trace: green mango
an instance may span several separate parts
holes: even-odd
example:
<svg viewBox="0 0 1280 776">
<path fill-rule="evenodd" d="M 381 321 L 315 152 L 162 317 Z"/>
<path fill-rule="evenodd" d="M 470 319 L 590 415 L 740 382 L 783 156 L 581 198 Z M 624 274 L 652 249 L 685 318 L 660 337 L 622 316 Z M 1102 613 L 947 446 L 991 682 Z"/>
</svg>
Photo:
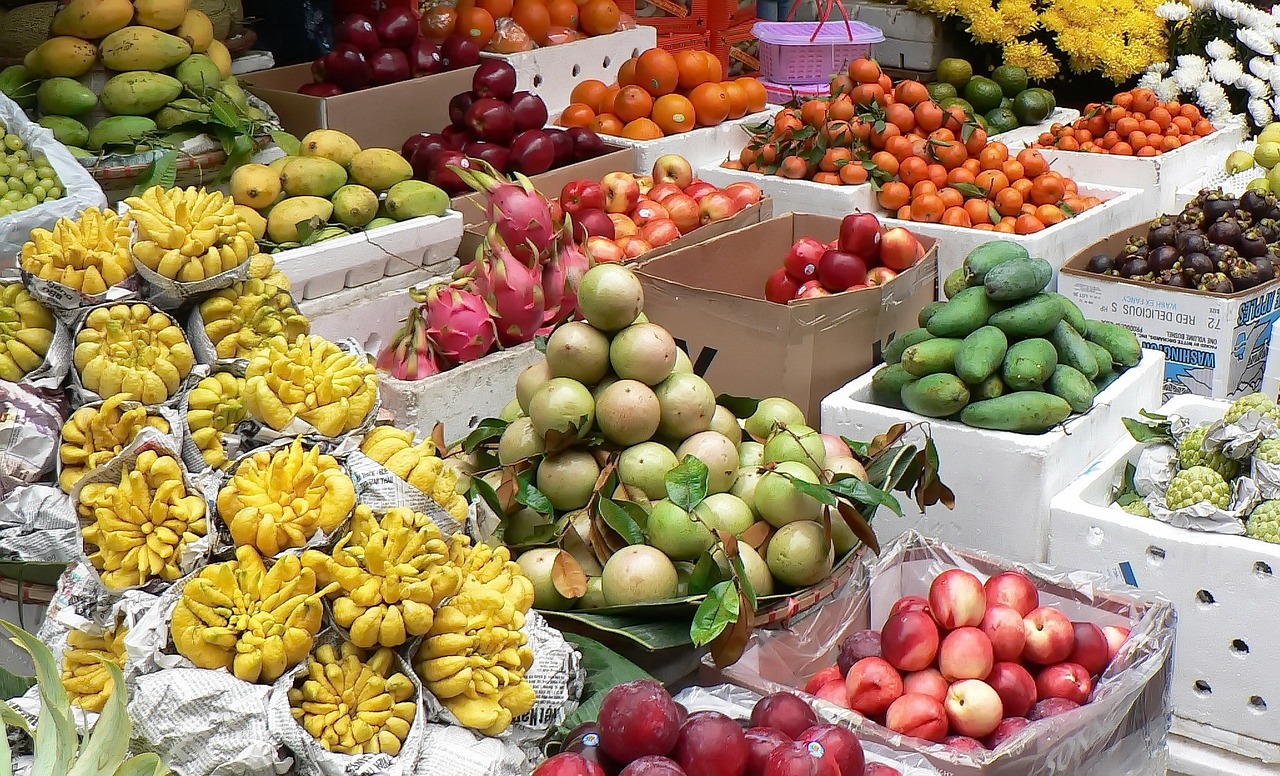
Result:
<svg viewBox="0 0 1280 776">
<path fill-rule="evenodd" d="M 84 124 L 70 117 L 51 115 L 41 117 L 38 123 L 52 132 L 57 140 L 64 145 L 71 146 L 86 146 L 89 136 L 89 130 Z"/>
<path fill-rule="evenodd" d="M 24 109 L 29 109 L 35 106 L 39 79 L 35 78 L 24 65 L 13 65 L 0 72 L 0 91 Z"/>
<path fill-rule="evenodd" d="M 175 77 L 188 89 L 195 94 L 204 95 L 209 89 L 219 86 L 223 81 L 221 74 L 215 62 L 205 54 L 192 54 L 176 67 L 174 73 Z"/>
<path fill-rule="evenodd" d="M 48 78 L 39 86 L 36 96 L 40 112 L 45 115 L 78 116 L 94 108 L 98 102 L 97 96 L 81 83 L 73 79 L 62 77 Z"/>
<path fill-rule="evenodd" d="M 181 95 L 183 90 L 183 82 L 166 74 L 143 71 L 121 73 L 111 78 L 102 89 L 101 100 L 104 108 L 114 115 L 139 116 L 149 115 L 156 112 Z"/>
<path fill-rule="evenodd" d="M 101 121 L 89 130 L 89 149 L 99 151 L 108 146 L 137 146 L 146 134 L 157 131 L 156 123 L 149 118 L 132 116 L 112 116 Z"/>
</svg>

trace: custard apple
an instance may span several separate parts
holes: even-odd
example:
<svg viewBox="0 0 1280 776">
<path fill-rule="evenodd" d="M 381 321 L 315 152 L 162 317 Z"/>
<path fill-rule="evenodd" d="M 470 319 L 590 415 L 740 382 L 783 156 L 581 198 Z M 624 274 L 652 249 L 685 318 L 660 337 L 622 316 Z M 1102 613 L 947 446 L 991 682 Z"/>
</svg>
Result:
<svg viewBox="0 0 1280 776">
<path fill-rule="evenodd" d="M 1140 500 L 1135 500 L 1121 507 L 1122 510 L 1132 515 L 1144 517 L 1152 517 L 1150 510 L 1144 502 Z"/>
<path fill-rule="evenodd" d="M 1171 481 L 1166 496 L 1166 508 L 1173 510 L 1181 509 L 1203 501 L 1209 502 L 1219 509 L 1225 509 L 1229 506 L 1232 494 L 1231 486 L 1218 472 L 1206 466 L 1194 466 L 1178 472 Z"/>
<path fill-rule="evenodd" d="M 1232 403 L 1226 412 L 1223 419 L 1228 424 L 1236 422 L 1251 410 L 1257 412 L 1265 417 L 1270 417 L 1280 421 L 1280 409 L 1275 400 L 1263 393 L 1257 392 L 1245 396 Z"/>
<path fill-rule="evenodd" d="M 1280 544 L 1280 500 L 1267 500 L 1258 505 L 1250 515 L 1245 525 L 1246 535 L 1268 542 Z"/>
<path fill-rule="evenodd" d="M 1272 438 L 1268 438 L 1263 440 L 1254 453 L 1254 458 L 1263 462 L 1274 465 L 1280 465 L 1280 439 Z"/>
<path fill-rule="evenodd" d="M 1209 429 L 1209 424 L 1203 424 L 1196 427 L 1186 434 L 1178 444 L 1179 463 L 1180 469 L 1188 469 L 1195 466 L 1205 466 L 1217 472 L 1225 479 L 1230 480 L 1238 474 L 1240 467 L 1239 462 L 1229 458 L 1219 450 L 1210 452 L 1204 446 L 1205 437 Z"/>
</svg>

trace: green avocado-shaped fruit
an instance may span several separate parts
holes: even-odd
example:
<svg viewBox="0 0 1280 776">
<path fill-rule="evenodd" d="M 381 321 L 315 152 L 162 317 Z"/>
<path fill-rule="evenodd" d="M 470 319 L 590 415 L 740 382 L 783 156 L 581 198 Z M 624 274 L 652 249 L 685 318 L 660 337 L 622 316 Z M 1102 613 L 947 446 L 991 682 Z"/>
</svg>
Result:
<svg viewBox="0 0 1280 776">
<path fill-rule="evenodd" d="M 154 113 L 181 95 L 183 88 L 182 82 L 166 74 L 143 71 L 137 71 L 118 74 L 106 82 L 101 93 L 102 106 L 113 115 L 143 116 Z"/>
<path fill-rule="evenodd" d="M 92 91 L 76 80 L 62 77 L 47 78 L 37 90 L 37 102 L 40 112 L 45 115 L 78 116 L 97 106 L 98 98 Z"/>
</svg>

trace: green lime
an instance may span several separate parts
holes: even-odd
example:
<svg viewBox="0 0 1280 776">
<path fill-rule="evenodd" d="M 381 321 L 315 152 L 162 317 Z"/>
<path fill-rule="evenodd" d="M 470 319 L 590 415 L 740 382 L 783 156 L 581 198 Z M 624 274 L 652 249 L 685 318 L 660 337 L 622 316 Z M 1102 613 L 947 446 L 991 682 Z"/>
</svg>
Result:
<svg viewBox="0 0 1280 776">
<path fill-rule="evenodd" d="M 1005 97 L 1001 101 L 998 107 L 1003 108 L 1010 109 L 1011 111 L 1013 103 L 1012 99 Z"/>
<path fill-rule="evenodd" d="M 1012 111 L 1021 125 L 1036 124 L 1044 120 L 1052 113 L 1054 106 L 1051 96 L 1047 97 L 1036 90 L 1029 90 L 1022 91 L 1014 100 Z"/>
<path fill-rule="evenodd" d="M 998 107 L 1004 95 L 1000 86 L 994 80 L 981 76 L 976 76 L 971 79 L 965 87 L 963 93 L 964 98 L 971 103 L 978 112 L 984 113 Z"/>
<path fill-rule="evenodd" d="M 1016 129 L 1019 125 L 1018 119 L 1010 108 L 1004 107 L 998 107 L 984 114 L 989 126 L 989 130 L 990 134 L 994 135 L 1009 131 Z"/>
<path fill-rule="evenodd" d="M 1006 97 L 1013 97 L 1028 87 L 1028 76 L 1025 68 L 1009 65 L 1003 65 L 996 68 L 991 77 L 1000 87 Z"/>
<path fill-rule="evenodd" d="M 1042 96 L 1050 104 L 1050 113 L 1057 108 L 1056 97 L 1049 90 L 1039 87 L 1033 87 L 1030 90 Z"/>
<path fill-rule="evenodd" d="M 953 106 L 960 106 L 968 115 L 974 115 L 976 112 L 973 105 L 967 100 L 959 97 L 950 97 L 939 102 L 939 106 L 945 110 Z"/>
<path fill-rule="evenodd" d="M 928 85 L 928 91 L 931 99 L 936 102 L 940 102 L 945 99 L 950 98 L 957 97 L 958 93 L 955 86 L 951 84 L 943 82 L 933 82 Z"/>
<path fill-rule="evenodd" d="M 957 58 L 946 58 L 940 61 L 937 70 L 939 80 L 960 89 L 973 77 L 973 67 L 968 61 Z"/>
<path fill-rule="evenodd" d="M 973 121 L 982 129 L 992 135 L 989 123 L 983 114 L 973 114 Z"/>
</svg>

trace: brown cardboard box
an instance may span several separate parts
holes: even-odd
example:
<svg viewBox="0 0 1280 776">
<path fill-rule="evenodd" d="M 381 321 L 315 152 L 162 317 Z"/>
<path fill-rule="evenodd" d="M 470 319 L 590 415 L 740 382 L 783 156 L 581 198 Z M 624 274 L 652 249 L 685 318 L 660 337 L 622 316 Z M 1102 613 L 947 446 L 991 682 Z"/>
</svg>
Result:
<svg viewBox="0 0 1280 776">
<path fill-rule="evenodd" d="M 928 251 L 924 259 L 885 286 L 778 305 L 763 299 L 764 281 L 776 270 L 795 241 L 807 235 L 826 242 L 837 238 L 841 218 L 791 213 L 641 262 L 637 271 L 645 290 L 644 311 L 650 320 L 666 327 L 689 352 L 696 373 L 706 378 L 717 393 L 759 397 L 780 395 L 796 402 L 816 424 L 824 397 L 872 367 L 879 359 L 880 349 L 891 337 L 917 327 L 918 312 L 933 299 L 937 270 L 934 240 L 924 237 L 918 238 Z"/>
<path fill-rule="evenodd" d="M 383 147 L 399 150 L 406 139 L 416 133 L 437 130 L 449 124 L 448 103 L 455 94 L 469 90 L 476 67 L 466 68 L 326 98 L 318 98 L 297 93 L 297 89 L 313 80 L 308 63 L 244 75 L 241 80 L 249 91 L 269 104 L 278 115 L 284 129 L 300 138 L 312 130 L 326 128 L 339 130 L 351 136 L 363 147 Z"/>
</svg>

